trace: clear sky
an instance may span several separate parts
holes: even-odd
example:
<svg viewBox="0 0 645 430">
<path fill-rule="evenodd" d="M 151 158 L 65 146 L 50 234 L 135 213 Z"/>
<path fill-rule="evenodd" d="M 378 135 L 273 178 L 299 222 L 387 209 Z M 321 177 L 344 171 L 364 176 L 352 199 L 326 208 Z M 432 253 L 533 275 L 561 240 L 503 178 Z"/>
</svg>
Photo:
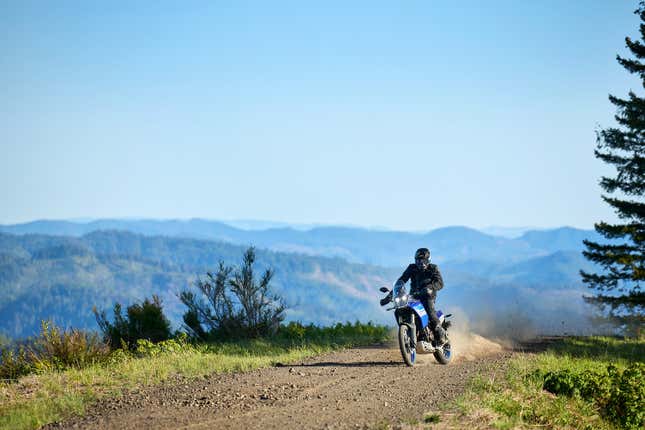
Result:
<svg viewBox="0 0 645 430">
<path fill-rule="evenodd" d="M 345 223 L 420 231 L 445 225 L 570 226 L 590 228 L 595 221 L 614 218 L 611 209 L 600 199 L 599 176 L 613 172 L 593 157 L 596 127 L 613 125 L 614 107 L 606 100 L 609 93 L 621 96 L 642 86 L 615 62 L 616 53 L 625 54 L 624 36 L 637 36 L 636 1 L 438 1 L 258 1 L 50 2 L 0 1 L 0 224 L 42 219 L 118 217 L 257 219 L 306 223 Z"/>
</svg>

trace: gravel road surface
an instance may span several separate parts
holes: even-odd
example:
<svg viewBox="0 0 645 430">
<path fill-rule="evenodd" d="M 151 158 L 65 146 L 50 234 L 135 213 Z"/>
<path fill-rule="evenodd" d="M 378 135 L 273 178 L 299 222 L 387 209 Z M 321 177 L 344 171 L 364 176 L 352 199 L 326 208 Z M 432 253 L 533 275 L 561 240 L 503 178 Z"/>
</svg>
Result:
<svg viewBox="0 0 645 430">
<path fill-rule="evenodd" d="M 357 429 L 372 428 L 384 422 L 393 423 L 422 419 L 425 413 L 437 409 L 437 405 L 450 400 L 462 393 L 468 380 L 476 374 L 493 372 L 500 369 L 512 354 L 485 339 L 471 337 L 455 358 L 450 365 L 439 365 L 432 355 L 418 355 L 418 365 L 410 369 L 404 365 L 396 344 L 350 349 L 324 355 L 299 363 L 273 367 L 245 373 L 213 375 L 190 381 L 177 378 L 163 385 L 125 393 L 122 397 L 102 400 L 90 407 L 85 416 L 49 425 L 49 429 L 264 429 Z"/>
</svg>

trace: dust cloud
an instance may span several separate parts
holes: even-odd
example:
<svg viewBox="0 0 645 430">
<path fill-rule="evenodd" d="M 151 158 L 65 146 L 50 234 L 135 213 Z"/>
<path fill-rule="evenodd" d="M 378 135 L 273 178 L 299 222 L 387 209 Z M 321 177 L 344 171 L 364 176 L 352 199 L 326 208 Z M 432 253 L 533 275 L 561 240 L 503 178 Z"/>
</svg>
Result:
<svg viewBox="0 0 645 430">
<path fill-rule="evenodd" d="M 457 307 L 450 319 L 453 323 L 448 332 L 455 361 L 471 361 L 483 357 L 500 353 L 505 349 L 513 347 L 517 342 L 531 338 L 535 336 L 535 331 L 529 320 L 515 315 L 508 315 L 504 318 L 497 317 L 493 319 L 486 318 L 481 316 L 471 323 L 465 312 Z M 498 321 L 505 321 L 501 326 Z"/>
</svg>

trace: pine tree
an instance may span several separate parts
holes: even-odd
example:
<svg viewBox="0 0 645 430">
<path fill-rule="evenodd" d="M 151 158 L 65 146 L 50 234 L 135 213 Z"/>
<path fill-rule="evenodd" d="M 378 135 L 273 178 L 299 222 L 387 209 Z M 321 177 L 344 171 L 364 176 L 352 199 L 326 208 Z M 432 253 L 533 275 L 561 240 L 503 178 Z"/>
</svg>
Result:
<svg viewBox="0 0 645 430">
<path fill-rule="evenodd" d="M 598 264 L 603 270 L 599 273 L 581 272 L 583 282 L 596 291 L 596 295 L 584 298 L 599 307 L 608 320 L 618 325 L 628 333 L 638 335 L 645 318 L 643 313 L 645 294 L 641 289 L 641 284 L 645 278 L 645 203 L 643 197 L 645 186 L 645 99 L 630 91 L 627 98 L 623 99 L 610 95 L 609 100 L 618 109 L 615 118 L 618 123 L 616 127 L 603 129 L 597 132 L 597 145 L 595 156 L 616 168 L 617 175 L 613 177 L 602 177 L 600 183 L 602 189 L 613 196 L 602 195 L 603 200 L 613 207 L 621 222 L 614 224 L 600 222 L 595 225 L 596 231 L 609 240 L 605 243 L 584 241 L 586 249 L 583 253 L 586 258 Z M 645 1 L 641 1 L 635 13 L 641 18 L 640 30 L 641 40 L 624 39 L 634 58 L 617 57 L 618 63 L 631 73 L 639 76 L 645 89 L 645 9 Z"/>
</svg>

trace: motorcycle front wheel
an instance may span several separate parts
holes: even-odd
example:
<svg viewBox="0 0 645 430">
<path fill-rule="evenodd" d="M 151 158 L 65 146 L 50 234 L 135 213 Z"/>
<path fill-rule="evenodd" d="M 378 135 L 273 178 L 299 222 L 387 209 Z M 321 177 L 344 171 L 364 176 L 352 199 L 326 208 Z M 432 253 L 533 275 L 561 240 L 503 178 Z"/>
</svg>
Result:
<svg viewBox="0 0 645 430">
<path fill-rule="evenodd" d="M 401 353 L 404 361 L 407 366 L 414 366 L 416 358 L 416 349 L 412 347 L 412 336 L 416 336 L 415 335 L 413 328 L 406 324 L 400 324 L 398 334 L 398 339 Z"/>
</svg>

